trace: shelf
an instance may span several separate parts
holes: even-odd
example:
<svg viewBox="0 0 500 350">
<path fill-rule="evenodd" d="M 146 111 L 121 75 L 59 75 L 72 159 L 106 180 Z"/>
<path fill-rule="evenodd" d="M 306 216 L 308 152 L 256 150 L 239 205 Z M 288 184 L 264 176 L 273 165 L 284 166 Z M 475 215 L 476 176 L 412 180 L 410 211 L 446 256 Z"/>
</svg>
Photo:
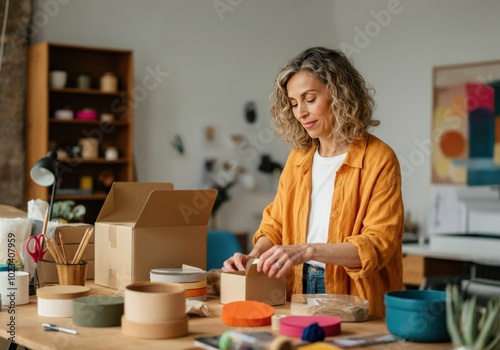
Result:
<svg viewBox="0 0 500 350">
<path fill-rule="evenodd" d="M 100 125 L 101 123 L 105 124 L 121 126 L 128 126 L 130 122 L 121 120 L 115 120 L 111 122 L 106 122 L 98 120 L 73 119 L 59 119 L 51 118 L 49 122 L 52 124 L 57 124 L 78 125 Z"/>
<path fill-rule="evenodd" d="M 27 201 L 36 198 L 47 201 L 50 197 L 50 191 L 45 187 L 36 185 L 29 176 L 31 166 L 46 155 L 49 150 L 63 151 L 72 156 L 82 145 L 84 139 L 92 138 L 97 140 L 97 150 L 101 153 L 91 153 L 100 156 L 95 158 L 60 158 L 59 180 L 60 192 L 56 193 L 55 200 L 71 200 L 86 207 L 85 222 L 94 223 L 106 198 L 108 183 L 113 181 L 128 182 L 134 181 L 133 156 L 133 137 L 134 111 L 132 101 L 134 82 L 132 51 L 109 48 L 89 47 L 42 42 L 30 45 L 28 55 L 27 112 L 26 125 L 26 189 L 25 193 Z M 55 119 L 56 110 L 69 109 L 75 112 L 85 108 L 92 108 L 98 115 L 111 114 L 115 117 L 112 122 L 104 122 L 98 118 L 90 120 L 80 119 Z M 111 72 L 118 78 L 118 91 L 106 92 L 99 90 L 100 78 L 107 72 Z M 67 88 L 49 88 L 50 72 L 60 70 L 67 72 Z M 83 72 L 91 78 L 91 89 L 77 88 L 75 82 Z M 80 189 L 83 177 L 92 179 L 92 191 L 67 191 L 71 189 Z M 110 147 L 116 147 L 120 158 L 113 160 L 104 159 L 104 152 Z"/>
<path fill-rule="evenodd" d="M 64 158 L 59 160 L 60 163 L 71 164 L 104 164 L 108 165 L 113 164 L 128 164 L 128 159 L 124 158 L 120 158 L 116 160 L 108 160 L 104 158 Z"/>
<path fill-rule="evenodd" d="M 78 94 L 91 95 L 111 96 L 118 97 L 126 96 L 128 95 L 126 91 L 106 92 L 101 91 L 96 89 L 91 89 L 69 88 L 62 88 L 58 89 L 54 88 L 51 88 L 50 91 L 52 93 Z"/>
<path fill-rule="evenodd" d="M 103 192 L 95 192 L 97 193 L 82 195 L 84 194 L 70 195 L 57 195 L 57 193 L 56 192 L 55 199 L 56 200 L 71 200 L 75 201 L 100 200 L 105 200 L 107 196 L 107 194 Z"/>
</svg>

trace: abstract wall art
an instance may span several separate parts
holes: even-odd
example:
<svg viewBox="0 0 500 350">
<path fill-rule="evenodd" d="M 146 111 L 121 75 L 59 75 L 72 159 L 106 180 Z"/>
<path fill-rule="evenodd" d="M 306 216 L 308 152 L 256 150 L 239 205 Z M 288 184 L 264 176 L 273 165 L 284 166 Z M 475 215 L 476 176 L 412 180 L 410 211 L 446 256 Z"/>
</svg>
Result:
<svg viewBox="0 0 500 350">
<path fill-rule="evenodd" d="M 432 183 L 437 184 L 496 185 L 500 184 L 500 61 L 488 62 L 436 67 L 433 71 L 433 111 L 431 140 L 432 154 Z"/>
</svg>

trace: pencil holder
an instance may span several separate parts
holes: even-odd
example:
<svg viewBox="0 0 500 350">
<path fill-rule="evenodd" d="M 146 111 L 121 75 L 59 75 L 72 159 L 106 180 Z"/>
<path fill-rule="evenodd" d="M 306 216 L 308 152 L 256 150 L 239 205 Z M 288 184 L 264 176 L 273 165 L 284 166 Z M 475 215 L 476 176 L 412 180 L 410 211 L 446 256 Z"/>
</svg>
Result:
<svg viewBox="0 0 500 350">
<path fill-rule="evenodd" d="M 88 265 L 87 261 L 82 261 L 78 264 L 56 264 L 57 267 L 58 279 L 60 285 L 77 285 L 84 286 L 85 284 Z"/>
</svg>

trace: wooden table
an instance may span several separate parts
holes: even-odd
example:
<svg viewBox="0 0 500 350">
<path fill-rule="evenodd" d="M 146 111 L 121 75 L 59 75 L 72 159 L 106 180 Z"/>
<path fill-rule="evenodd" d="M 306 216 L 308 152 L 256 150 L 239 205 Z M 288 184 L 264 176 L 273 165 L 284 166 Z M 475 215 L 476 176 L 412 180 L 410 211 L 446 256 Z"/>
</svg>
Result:
<svg viewBox="0 0 500 350">
<path fill-rule="evenodd" d="M 229 330 L 235 330 L 235 327 L 224 325 L 220 318 L 222 307 L 218 298 L 209 298 L 208 305 L 212 316 L 206 317 L 191 316 L 189 320 L 189 335 L 181 338 L 161 340 L 145 340 L 122 335 L 120 327 L 93 328 L 74 326 L 71 318 L 53 318 L 38 316 L 37 309 L 37 301 L 35 296 L 30 296 L 30 304 L 15 306 L 15 342 L 32 350 L 59 349 L 118 349 L 122 350 L 131 349 L 198 349 L 194 344 L 193 337 L 217 335 Z M 375 319 L 366 322 L 352 323 L 343 323 L 341 336 L 365 335 L 387 333 L 384 319 Z M 444 343 L 438 344 L 393 343 L 369 347 L 363 349 L 395 350 L 406 349 L 426 350 L 439 349 L 451 349 L 452 345 Z M 0 336 L 8 339 L 8 325 L 10 316 L 7 305 L 3 305 L 0 314 Z M 50 323 L 79 330 L 77 335 L 72 335 L 60 332 L 47 332 L 43 330 L 42 323 Z M 116 290 L 90 285 L 92 295 L 111 295 L 116 293 Z M 246 328 L 237 328 L 238 331 L 271 331 L 271 326 L 266 327 Z M 275 307 L 275 314 L 289 314 L 289 305 Z"/>
</svg>

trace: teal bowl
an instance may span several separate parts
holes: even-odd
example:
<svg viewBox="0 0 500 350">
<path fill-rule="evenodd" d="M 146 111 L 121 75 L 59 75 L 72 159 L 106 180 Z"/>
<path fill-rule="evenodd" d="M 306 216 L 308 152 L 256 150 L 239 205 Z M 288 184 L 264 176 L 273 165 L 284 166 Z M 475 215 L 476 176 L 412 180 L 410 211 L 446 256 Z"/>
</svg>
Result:
<svg viewBox="0 0 500 350">
<path fill-rule="evenodd" d="M 446 292 L 442 291 L 426 290 L 405 290 L 399 291 L 389 292 L 385 294 L 384 299 L 386 310 L 386 325 L 390 333 L 397 336 L 413 342 L 428 342 L 428 343 L 449 341 L 449 336 L 446 323 Z"/>
</svg>

